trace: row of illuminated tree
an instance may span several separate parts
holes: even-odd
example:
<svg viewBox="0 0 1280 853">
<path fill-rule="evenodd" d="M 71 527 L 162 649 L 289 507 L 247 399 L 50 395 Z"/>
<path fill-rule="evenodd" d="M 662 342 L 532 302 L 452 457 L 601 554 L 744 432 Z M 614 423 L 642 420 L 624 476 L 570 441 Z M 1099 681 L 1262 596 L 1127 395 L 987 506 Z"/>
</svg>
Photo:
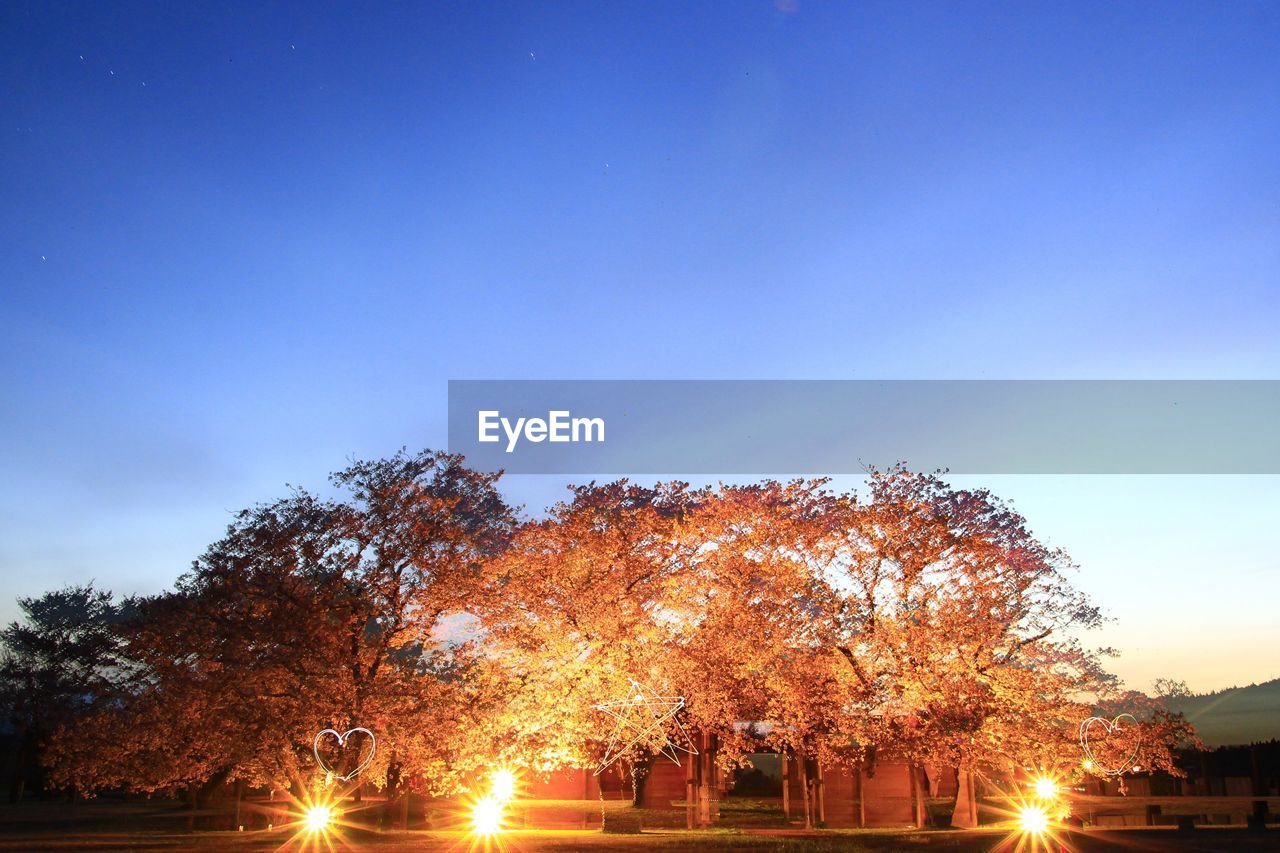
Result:
<svg viewBox="0 0 1280 853">
<path fill-rule="evenodd" d="M 364 726 L 377 733 L 379 749 L 364 778 L 394 792 L 413 787 L 445 795 L 495 764 L 538 772 L 597 763 L 611 725 L 594 706 L 627 693 L 630 678 L 685 698 L 684 727 L 716 734 L 724 763 L 767 749 L 803 752 L 827 762 L 866 762 L 885 755 L 1002 773 L 1028 767 L 1068 775 L 1079 765 L 1078 722 L 1100 707 L 1132 711 L 1143 720 L 1146 767 L 1172 769 L 1170 749 L 1190 735 L 1187 725 L 1119 686 L 1080 637 L 1100 623 L 1100 612 L 1068 581 L 1069 559 L 1036 539 L 1020 516 L 986 490 L 955 490 L 939 478 L 898 468 L 871 474 L 865 494 L 836 493 L 819 479 L 693 489 L 682 483 L 585 485 L 537 519 L 523 519 L 502 499 L 497 476 L 470 471 L 457 456 L 425 452 L 354 464 L 332 477 L 333 498 L 301 490 L 241 513 L 166 594 L 120 602 L 93 588 L 69 589 L 23 602 L 26 618 L 5 630 L 0 676 L 15 738 L 46 768 L 50 785 L 73 789 L 208 790 L 230 780 L 276 785 L 313 778 L 312 738 L 320 729 Z M 652 757 L 641 744 L 627 760 L 639 780 Z"/>
</svg>

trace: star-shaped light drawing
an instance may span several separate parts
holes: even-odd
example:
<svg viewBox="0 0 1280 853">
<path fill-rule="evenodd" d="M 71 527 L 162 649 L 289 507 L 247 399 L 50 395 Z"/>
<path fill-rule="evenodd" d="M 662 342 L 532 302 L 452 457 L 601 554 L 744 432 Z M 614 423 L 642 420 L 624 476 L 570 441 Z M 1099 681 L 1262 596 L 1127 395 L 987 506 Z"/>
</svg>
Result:
<svg viewBox="0 0 1280 853">
<path fill-rule="evenodd" d="M 631 689 L 627 698 L 595 705 L 594 708 L 614 718 L 617 722 L 606 749 L 605 757 L 594 773 L 598 775 L 617 761 L 632 748 L 642 744 L 667 757 L 679 766 L 680 760 L 676 750 L 693 755 L 699 754 L 690 737 L 676 716 L 686 703 L 683 696 L 660 696 L 638 681 L 630 680 Z M 672 741 L 667 729 L 668 721 L 684 744 Z"/>
</svg>

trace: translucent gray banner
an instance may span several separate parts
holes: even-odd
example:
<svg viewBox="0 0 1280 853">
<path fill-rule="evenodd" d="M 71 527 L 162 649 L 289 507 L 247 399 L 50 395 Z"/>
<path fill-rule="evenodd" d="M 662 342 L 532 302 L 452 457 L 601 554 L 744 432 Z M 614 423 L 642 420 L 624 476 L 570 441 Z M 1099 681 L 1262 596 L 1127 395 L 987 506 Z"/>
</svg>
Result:
<svg viewBox="0 0 1280 853">
<path fill-rule="evenodd" d="M 958 474 L 1280 474 L 1280 380 L 1145 381 L 749 380 L 455 380 L 449 382 L 449 450 L 464 454 L 475 468 L 530 474 L 613 475 L 617 474 L 820 475 L 857 474 L 901 461 L 920 471 L 944 468 Z"/>
</svg>

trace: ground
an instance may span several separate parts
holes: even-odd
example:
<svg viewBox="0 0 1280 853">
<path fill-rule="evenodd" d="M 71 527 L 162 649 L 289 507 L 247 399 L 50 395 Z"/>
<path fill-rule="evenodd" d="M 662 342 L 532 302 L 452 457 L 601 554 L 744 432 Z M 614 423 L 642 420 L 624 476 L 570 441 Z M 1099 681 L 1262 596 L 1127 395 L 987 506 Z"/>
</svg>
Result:
<svg viewBox="0 0 1280 853">
<path fill-rule="evenodd" d="M 318 844 L 280 832 L 167 834 L 161 833 L 93 832 L 0 833 L 0 851 L 134 851 L 140 853 L 186 850 L 244 851 L 317 850 L 371 850 L 380 853 L 429 853 L 434 850 L 443 853 L 567 853 L 571 851 L 711 850 L 750 853 L 757 851 L 795 851 L 799 853 L 824 853 L 828 851 L 888 851 L 941 850 L 965 853 L 1019 849 L 1016 840 L 998 832 L 896 832 L 890 831 L 828 832 L 812 836 L 772 836 L 744 830 L 654 830 L 638 836 L 610 836 L 588 830 L 510 832 L 489 841 L 458 833 L 400 832 L 375 835 L 361 833 L 329 838 Z M 1171 830 L 1134 830 L 1095 831 L 1069 839 L 1067 849 L 1087 853 L 1094 851 L 1137 853 L 1141 851 L 1280 851 L 1280 833 L 1251 833 L 1242 829 L 1199 830 L 1184 837 Z M 1056 851 L 1060 848 L 1027 842 L 1019 850 Z"/>
<path fill-rule="evenodd" d="M 199 818 L 174 803 L 159 801 L 103 801 L 70 804 L 53 802 L 0 805 L 0 851 L 136 851 L 142 853 L 182 850 L 248 851 L 361 850 L 424 853 L 566 853 L 579 850 L 598 851 L 684 850 L 821 852 L 942 850 L 963 853 L 982 851 L 1057 851 L 1059 847 L 999 830 L 963 831 L 830 830 L 809 832 L 779 824 L 768 802 L 728 801 L 736 827 L 692 830 L 670 827 L 646 829 L 642 835 L 606 835 L 595 829 L 517 830 L 482 839 L 463 831 L 378 831 L 366 828 L 344 828 L 334 834 L 312 835 L 286 828 L 228 831 L 201 831 Z M 1239 827 L 1213 827 L 1182 834 L 1170 829 L 1091 830 L 1065 839 L 1072 851 L 1098 851 L 1280 851 L 1280 828 L 1255 833 Z M 675 813 L 647 813 L 646 826 L 673 821 Z"/>
</svg>

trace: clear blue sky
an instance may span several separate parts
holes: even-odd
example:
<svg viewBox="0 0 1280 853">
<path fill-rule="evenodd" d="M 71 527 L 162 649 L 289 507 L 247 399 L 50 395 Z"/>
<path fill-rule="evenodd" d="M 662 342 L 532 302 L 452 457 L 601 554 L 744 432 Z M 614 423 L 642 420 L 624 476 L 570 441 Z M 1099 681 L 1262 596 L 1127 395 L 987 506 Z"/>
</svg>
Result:
<svg viewBox="0 0 1280 853">
<path fill-rule="evenodd" d="M 316 486 L 348 457 L 444 443 L 445 380 L 495 377 L 1280 378 L 1280 8 L 1272 3 L 797 3 L 396 4 L 378 8 L 272 4 L 4 3 L 0 20 L 0 618 L 13 615 L 12 597 L 91 578 L 125 592 L 167 586 L 240 507 L 279 495 L 287 482 Z M 1201 690 L 1280 675 L 1258 644 L 1280 645 L 1275 615 L 1277 478 L 1004 478 L 994 484 L 1082 563 L 1080 580 L 1118 620 L 1102 637 L 1126 651 L 1116 668 L 1142 686 L 1154 675 L 1181 675 Z M 556 494 L 555 483 L 522 477 L 508 489 L 535 510 Z"/>
</svg>

